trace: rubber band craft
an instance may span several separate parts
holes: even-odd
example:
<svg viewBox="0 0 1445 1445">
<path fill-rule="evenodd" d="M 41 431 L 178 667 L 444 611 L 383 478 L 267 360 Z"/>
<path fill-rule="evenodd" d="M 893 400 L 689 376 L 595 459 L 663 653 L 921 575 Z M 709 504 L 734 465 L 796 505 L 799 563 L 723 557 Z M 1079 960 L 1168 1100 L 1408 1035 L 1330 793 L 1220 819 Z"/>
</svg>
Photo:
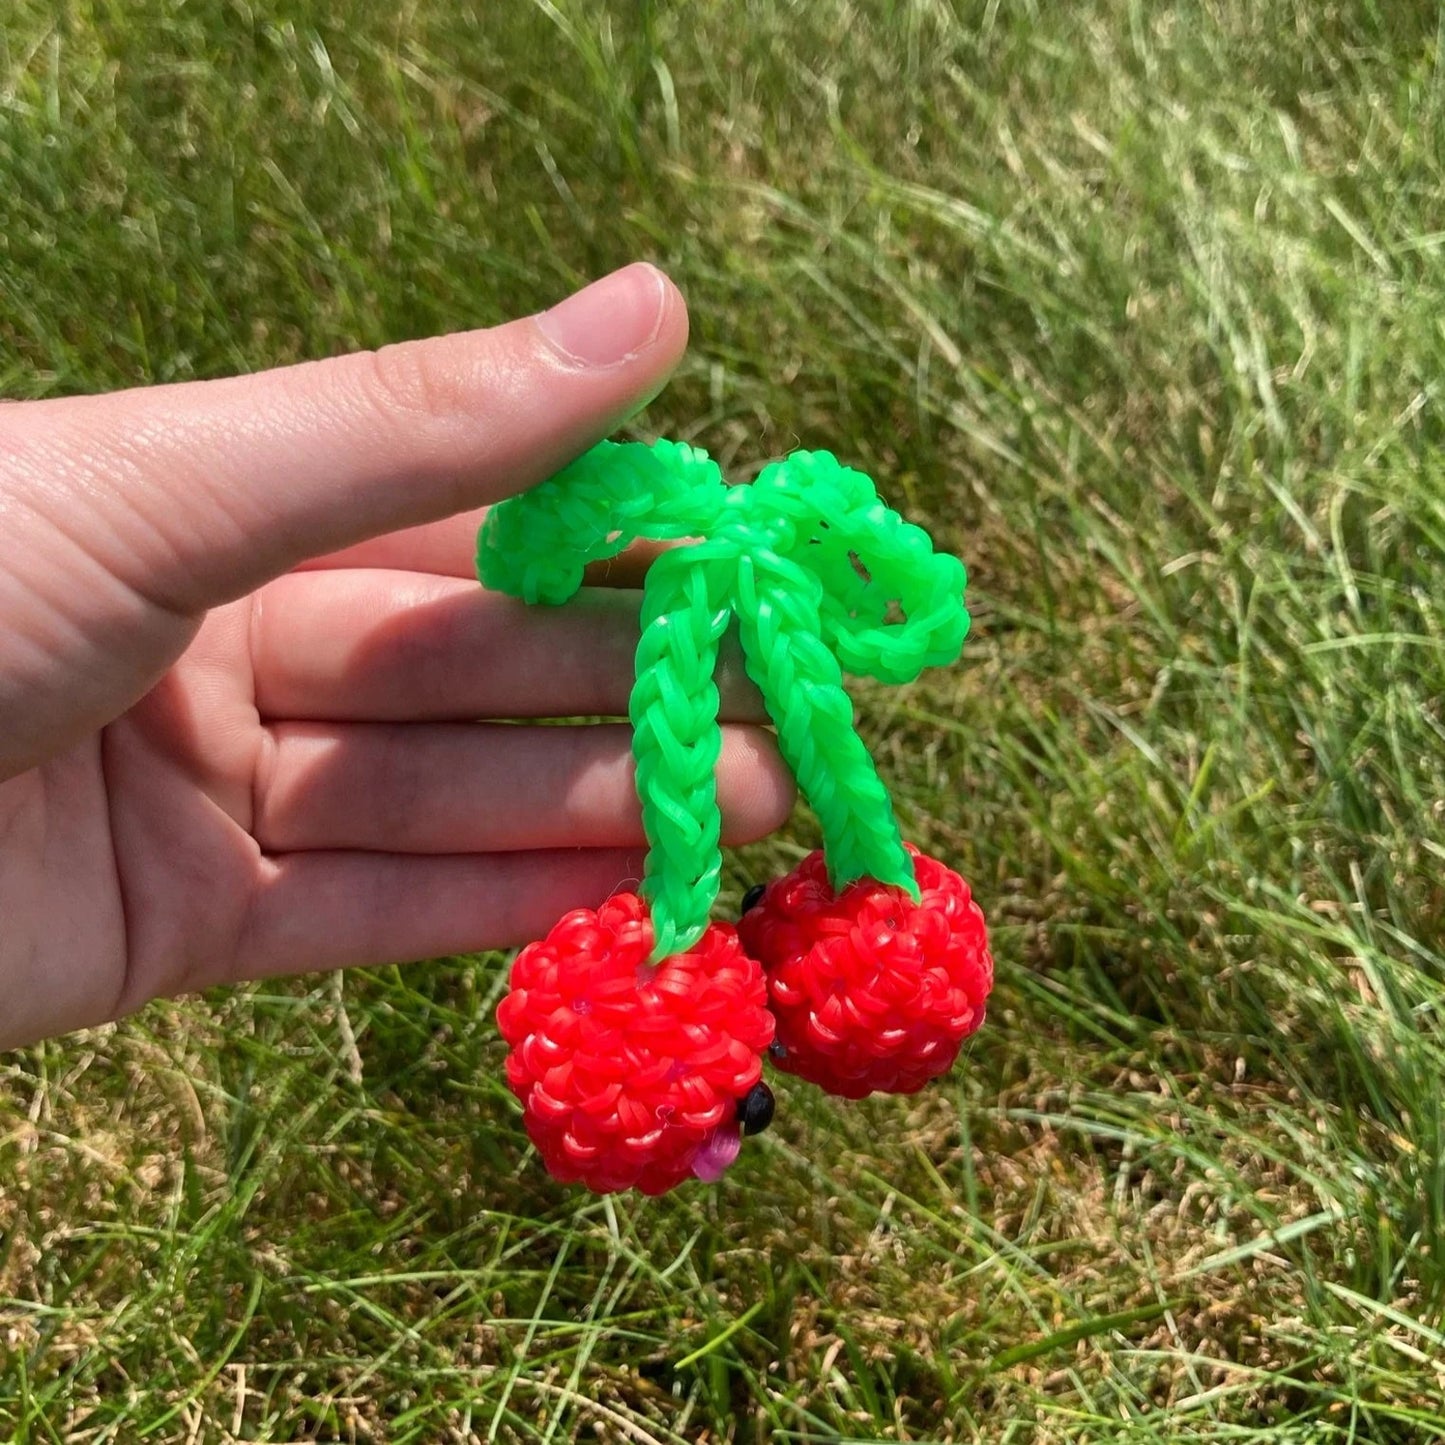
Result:
<svg viewBox="0 0 1445 1445">
<path fill-rule="evenodd" d="M 637 786 L 649 848 L 641 889 L 567 915 L 516 957 L 496 1018 L 507 1045 L 506 1079 L 522 1103 L 526 1130 L 553 1176 L 603 1193 L 633 1188 L 660 1195 L 693 1176 L 714 1182 L 773 1115 L 773 1096 L 762 1078 L 764 1059 L 841 1097 L 914 1092 L 952 1067 L 963 1041 L 982 1024 L 994 974 L 983 916 L 961 876 L 903 841 L 889 795 L 855 727 L 844 672 L 900 684 L 958 658 L 968 629 L 964 566 L 882 502 L 869 478 L 826 452 L 798 452 L 767 466 L 750 485 L 729 486 L 705 451 L 664 439 L 652 445 L 603 442 L 537 488 L 491 508 L 478 535 L 478 574 L 483 585 L 536 604 L 563 605 L 579 590 L 587 564 L 617 555 L 639 538 L 684 543 L 663 552 L 647 570 L 630 712 Z M 749 676 L 761 691 L 783 755 L 820 822 L 825 845 L 786 876 L 749 890 L 738 925 L 711 920 L 722 869 L 715 773 L 722 742 L 715 671 L 720 641 L 735 618 Z"/>
</svg>

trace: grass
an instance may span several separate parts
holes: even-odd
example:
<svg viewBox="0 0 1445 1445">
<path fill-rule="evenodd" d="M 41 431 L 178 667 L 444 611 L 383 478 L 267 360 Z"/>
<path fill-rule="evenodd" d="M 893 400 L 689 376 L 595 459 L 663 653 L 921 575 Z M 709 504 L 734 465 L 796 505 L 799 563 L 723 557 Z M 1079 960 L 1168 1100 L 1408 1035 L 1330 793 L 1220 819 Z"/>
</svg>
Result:
<svg viewBox="0 0 1445 1445">
<path fill-rule="evenodd" d="M 16 1441 L 854 1440 L 1408 1442 L 1445 1438 L 1445 603 L 1445 17 L 1426 0 L 839 0 L 613 4 L 208 0 L 11 0 L 0 26 L 0 385 L 17 397 L 211 375 L 504 318 L 636 254 L 662 262 L 687 291 L 695 324 L 690 358 L 643 425 L 709 445 L 738 476 L 790 445 L 832 445 L 970 562 L 977 619 L 964 666 L 910 688 L 859 694 L 862 716 L 912 833 L 968 873 L 993 918 L 1000 979 L 991 1020 L 947 1083 L 920 1097 L 843 1106 L 784 1082 L 778 1123 L 715 1190 L 603 1202 L 552 1186 L 526 1153 L 489 1015 L 503 978 L 493 957 L 226 992 L 11 1056 L 0 1063 L 0 1421 Z M 804 816 L 788 836 L 734 859 L 732 890 L 796 857 L 811 836 Z"/>
</svg>

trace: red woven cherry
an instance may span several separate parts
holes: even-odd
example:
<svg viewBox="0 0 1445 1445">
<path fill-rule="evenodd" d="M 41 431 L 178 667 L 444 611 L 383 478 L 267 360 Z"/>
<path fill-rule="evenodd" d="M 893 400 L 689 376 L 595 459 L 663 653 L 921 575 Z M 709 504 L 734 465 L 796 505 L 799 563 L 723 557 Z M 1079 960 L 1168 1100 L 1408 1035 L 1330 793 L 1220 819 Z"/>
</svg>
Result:
<svg viewBox="0 0 1445 1445">
<path fill-rule="evenodd" d="M 773 1052 L 778 1066 L 841 1096 L 858 1099 L 872 1092 L 912 1093 L 953 1066 L 962 1042 L 982 1024 L 994 974 L 984 919 L 962 877 L 909 844 L 922 897 L 916 905 L 903 889 L 863 879 L 834 894 L 821 852 L 814 852 L 789 875 L 770 884 L 738 925 L 742 944 L 766 969 L 777 1031 Z"/>
<path fill-rule="evenodd" d="M 763 972 L 742 950 L 732 926 L 713 923 L 692 950 L 651 965 L 653 931 L 646 903 L 634 894 L 618 894 L 596 911 L 580 909 L 566 915 L 545 938 L 524 948 L 513 964 L 510 991 L 497 1008 L 499 1028 L 512 1049 L 505 1064 L 508 1084 L 523 1102 L 525 1127 L 552 1174 L 564 1182 L 579 1181 L 599 1194 L 636 1187 L 646 1194 L 662 1194 L 692 1175 L 715 1180 L 739 1150 L 738 1105 L 760 1081 L 762 1058 L 775 1032 Z"/>
</svg>

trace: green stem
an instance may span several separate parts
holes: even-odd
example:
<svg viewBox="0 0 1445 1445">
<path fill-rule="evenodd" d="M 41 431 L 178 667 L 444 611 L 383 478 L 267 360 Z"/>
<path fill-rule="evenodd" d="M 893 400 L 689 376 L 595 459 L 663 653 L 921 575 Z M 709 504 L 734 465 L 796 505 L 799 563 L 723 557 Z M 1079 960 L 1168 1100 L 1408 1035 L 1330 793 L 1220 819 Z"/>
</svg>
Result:
<svg viewBox="0 0 1445 1445">
<path fill-rule="evenodd" d="M 642 890 L 650 903 L 655 934 L 654 961 L 690 948 L 707 928 L 721 872 L 720 817 L 716 799 L 716 770 L 723 738 L 718 724 L 719 696 L 714 678 L 719 642 L 729 622 L 729 585 L 735 565 L 725 550 L 705 543 L 665 553 L 651 564 L 645 581 L 641 636 L 636 656 L 636 679 L 630 701 L 636 781 L 649 848 Z"/>
<path fill-rule="evenodd" d="M 843 687 L 840 664 L 822 637 L 817 580 L 790 561 L 774 554 L 740 559 L 736 607 L 748 674 L 760 689 L 778 731 L 779 746 L 821 825 L 830 879 L 836 891 L 864 876 L 905 888 L 915 899 L 918 895 L 911 858 L 904 846 L 889 795 L 863 742 L 853 727 L 853 704 Z M 763 584 L 757 574 L 763 566 L 778 574 Z"/>
</svg>

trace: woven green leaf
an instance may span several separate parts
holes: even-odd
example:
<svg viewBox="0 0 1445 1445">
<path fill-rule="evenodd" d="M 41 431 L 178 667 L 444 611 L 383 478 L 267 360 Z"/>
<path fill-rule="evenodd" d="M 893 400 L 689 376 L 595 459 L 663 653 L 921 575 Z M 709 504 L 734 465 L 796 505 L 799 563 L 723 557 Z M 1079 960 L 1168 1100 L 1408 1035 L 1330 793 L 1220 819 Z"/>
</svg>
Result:
<svg viewBox="0 0 1445 1445">
<path fill-rule="evenodd" d="M 661 958 L 692 946 L 705 930 L 717 893 L 721 865 L 715 771 L 721 745 L 715 672 L 719 640 L 736 614 L 747 668 L 776 724 L 781 751 L 822 824 L 830 876 L 836 888 L 864 876 L 918 892 L 887 791 L 853 725 L 853 708 L 841 681 L 845 671 L 894 683 L 914 680 L 925 667 L 954 662 L 968 630 L 964 566 L 880 501 L 870 479 L 825 452 L 799 452 L 766 467 L 751 486 L 728 488 L 704 451 L 664 440 L 652 445 L 602 443 L 540 486 L 491 509 L 478 537 L 478 574 L 485 585 L 534 602 L 563 603 L 580 588 L 586 563 L 615 555 L 639 538 L 693 541 L 661 556 L 648 570 L 631 706 L 637 779 L 649 849 L 644 881 Z"/>
<path fill-rule="evenodd" d="M 709 535 L 727 493 L 719 470 L 704 451 L 681 443 L 660 441 L 651 447 L 603 442 L 540 485 L 489 510 L 478 537 L 477 572 L 484 586 L 533 602 L 562 603 L 577 592 L 587 563 L 615 556 L 640 537 L 671 539 Z"/>
</svg>

